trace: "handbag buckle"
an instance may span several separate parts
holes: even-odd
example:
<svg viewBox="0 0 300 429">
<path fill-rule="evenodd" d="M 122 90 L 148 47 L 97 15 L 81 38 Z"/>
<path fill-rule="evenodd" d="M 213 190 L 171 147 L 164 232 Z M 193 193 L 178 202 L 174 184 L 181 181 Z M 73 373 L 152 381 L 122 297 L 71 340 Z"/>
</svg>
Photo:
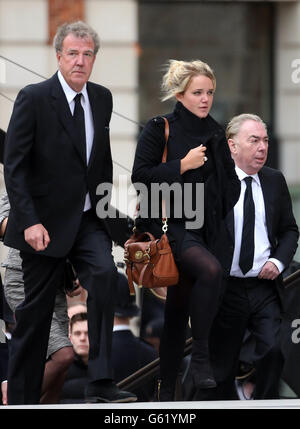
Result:
<svg viewBox="0 0 300 429">
<path fill-rule="evenodd" d="M 167 218 L 164 218 L 162 221 L 163 224 L 162 229 L 163 233 L 166 233 L 168 229 Z"/>
<path fill-rule="evenodd" d="M 140 250 L 139 250 L 135 252 L 135 259 L 138 260 L 142 259 L 143 257 L 143 252 Z"/>
</svg>

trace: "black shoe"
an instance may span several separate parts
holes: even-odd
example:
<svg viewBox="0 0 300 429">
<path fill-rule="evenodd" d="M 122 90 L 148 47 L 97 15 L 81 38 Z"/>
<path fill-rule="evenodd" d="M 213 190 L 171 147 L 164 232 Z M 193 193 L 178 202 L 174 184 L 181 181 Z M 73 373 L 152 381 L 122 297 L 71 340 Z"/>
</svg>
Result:
<svg viewBox="0 0 300 429">
<path fill-rule="evenodd" d="M 214 388 L 218 385 L 217 384 L 214 378 L 211 374 L 203 374 L 200 369 L 199 372 L 193 374 L 193 379 L 195 387 L 199 389 L 207 389 Z"/>
<path fill-rule="evenodd" d="M 217 386 L 210 363 L 209 359 L 209 355 L 208 346 L 206 341 L 193 340 L 192 350 L 192 354 L 190 368 L 191 373 L 194 384 L 197 389 L 207 389 L 214 388 Z"/>
<path fill-rule="evenodd" d="M 119 389 L 112 381 L 99 381 L 95 382 L 92 382 L 87 385 L 85 392 L 85 403 L 121 403 L 134 402 L 138 399 L 135 394 Z"/>
<path fill-rule="evenodd" d="M 199 359 L 196 361 L 191 361 L 190 371 L 194 385 L 197 389 L 206 389 L 215 388 L 217 385 L 215 380 L 213 374 L 209 361 L 206 359 Z"/>
<path fill-rule="evenodd" d="M 173 385 L 168 385 L 168 383 L 161 381 L 163 380 L 158 380 L 157 391 L 157 400 L 160 402 L 165 402 L 174 401 L 175 393 L 175 386 Z"/>
</svg>

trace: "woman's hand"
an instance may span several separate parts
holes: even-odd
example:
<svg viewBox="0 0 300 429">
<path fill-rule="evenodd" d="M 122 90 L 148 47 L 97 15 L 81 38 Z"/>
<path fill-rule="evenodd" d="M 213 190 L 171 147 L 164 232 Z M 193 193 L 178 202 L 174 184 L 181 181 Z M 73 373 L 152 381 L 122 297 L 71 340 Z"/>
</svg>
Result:
<svg viewBox="0 0 300 429">
<path fill-rule="evenodd" d="M 186 171 L 200 167 L 205 163 L 206 159 L 205 155 L 206 147 L 201 144 L 201 145 L 195 148 L 190 150 L 186 156 L 181 160 L 181 174 L 185 173 Z"/>
</svg>

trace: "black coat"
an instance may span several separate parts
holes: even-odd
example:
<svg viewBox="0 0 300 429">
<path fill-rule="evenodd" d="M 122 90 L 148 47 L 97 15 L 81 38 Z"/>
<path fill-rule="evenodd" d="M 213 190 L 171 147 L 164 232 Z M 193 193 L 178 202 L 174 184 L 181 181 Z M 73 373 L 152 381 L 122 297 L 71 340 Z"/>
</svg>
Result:
<svg viewBox="0 0 300 429">
<path fill-rule="evenodd" d="M 38 223 L 42 223 L 49 233 L 51 241 L 46 250 L 42 253 L 49 256 L 62 257 L 66 255 L 73 245 L 80 224 L 86 193 L 89 192 L 94 211 L 100 196 L 96 196 L 96 188 L 101 182 L 112 183 L 112 163 L 109 134 L 109 126 L 112 110 L 112 97 L 110 91 L 102 86 L 88 82 L 87 86 L 94 124 L 94 139 L 88 167 L 77 145 L 77 138 L 72 116 L 57 74 L 51 78 L 36 85 L 29 85 L 20 91 L 15 103 L 5 142 L 4 165 L 5 181 L 11 207 L 5 239 L 5 245 L 29 252 L 36 252 L 24 240 L 24 229 Z"/>
<path fill-rule="evenodd" d="M 148 343 L 137 337 L 129 329 L 127 330 L 114 331 L 112 338 L 112 364 L 114 372 L 114 379 L 116 383 L 121 381 L 153 361 L 158 357 L 155 349 Z M 153 400 L 155 392 L 156 382 L 155 378 L 150 381 L 146 381 L 145 383 L 134 390 L 134 392 L 137 396 L 138 400 L 145 402 Z"/>
<path fill-rule="evenodd" d="M 154 118 L 147 123 L 140 136 L 136 151 L 132 175 L 132 183 L 139 182 L 145 184 L 149 190 L 152 183 L 185 184 L 192 183 L 192 201 L 195 205 L 198 196 L 195 184 L 204 182 L 204 225 L 202 229 L 206 243 L 213 251 L 221 222 L 237 201 L 240 193 L 240 182 L 235 172 L 234 164 L 226 140 L 224 130 L 209 114 L 205 119 L 200 119 L 185 108 L 179 101 L 173 113 L 165 115 L 169 122 L 170 128 L 167 161 L 164 165 L 161 161 L 165 143 L 164 128 L 164 120 L 160 117 Z M 201 143 L 207 147 L 206 153 L 208 160 L 203 167 L 188 171 L 181 176 L 180 171 L 180 162 L 192 148 L 198 147 Z M 178 250 L 184 235 L 186 218 L 184 216 L 180 219 L 173 217 L 175 206 L 171 202 L 168 236 L 174 251 Z M 137 222 L 139 229 L 149 230 L 158 238 L 161 234 L 161 220 L 148 218 Z"/>
<path fill-rule="evenodd" d="M 73 362 L 67 371 L 63 386 L 62 387 L 60 397 L 60 403 L 83 403 L 85 400 L 85 389 L 87 384 L 89 380 L 88 375 L 88 367 L 79 355 L 75 354 L 75 357 Z"/>
</svg>

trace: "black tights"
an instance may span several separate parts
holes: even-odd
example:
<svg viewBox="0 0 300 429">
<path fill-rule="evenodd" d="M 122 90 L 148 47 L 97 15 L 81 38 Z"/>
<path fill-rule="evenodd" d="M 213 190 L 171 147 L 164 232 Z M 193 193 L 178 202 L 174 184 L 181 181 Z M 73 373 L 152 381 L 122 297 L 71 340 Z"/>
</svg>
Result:
<svg viewBox="0 0 300 429">
<path fill-rule="evenodd" d="M 193 339 L 207 342 L 209 337 L 211 326 L 215 316 L 218 307 L 221 288 L 222 276 L 222 270 L 218 260 L 203 246 L 197 245 L 184 249 L 181 255 L 180 268 L 180 277 L 179 284 L 168 288 L 166 304 L 165 305 L 165 320 L 163 332 L 160 345 L 160 357 L 161 377 L 171 383 L 175 382 L 181 364 L 186 336 L 186 329 L 189 316 L 191 317 L 191 323 Z"/>
<path fill-rule="evenodd" d="M 194 339 L 207 340 L 209 335 L 212 323 L 214 319 L 219 302 L 219 296 L 221 287 L 222 275 L 222 270 L 218 261 L 207 249 L 202 246 L 195 246 L 185 249 L 181 256 L 181 267 L 188 279 L 192 285 L 189 302 L 189 311 L 191 319 L 192 334 Z"/>
</svg>

